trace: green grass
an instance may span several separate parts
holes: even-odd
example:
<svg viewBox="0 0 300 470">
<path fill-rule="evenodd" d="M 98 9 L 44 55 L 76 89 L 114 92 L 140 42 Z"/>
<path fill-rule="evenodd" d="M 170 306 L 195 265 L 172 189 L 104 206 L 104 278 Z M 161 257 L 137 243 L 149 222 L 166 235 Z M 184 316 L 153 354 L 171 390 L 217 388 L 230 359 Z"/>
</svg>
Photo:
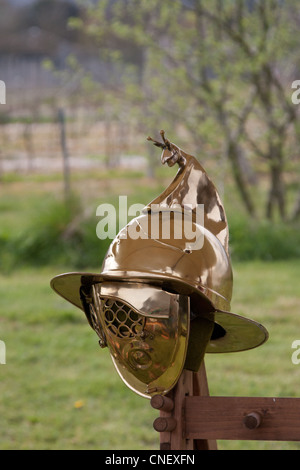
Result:
<svg viewBox="0 0 300 470">
<path fill-rule="evenodd" d="M 128 205 L 138 202 L 146 204 L 161 192 L 172 178 L 161 172 L 156 181 L 141 178 L 138 173 L 113 173 L 102 175 L 72 175 L 72 187 L 79 198 L 75 197 L 68 209 L 63 205 L 63 182 L 52 175 L 17 178 L 5 181 L 0 186 L 0 340 L 5 341 L 7 350 L 7 365 L 0 365 L 0 449 L 159 449 L 159 436 L 153 429 L 152 424 L 158 413 L 152 409 L 148 401 L 136 395 L 125 386 L 114 369 L 107 350 L 100 350 L 95 333 L 90 328 L 82 312 L 56 295 L 49 287 L 50 279 L 58 273 L 80 269 L 99 271 L 108 243 L 101 243 L 96 237 L 95 231 L 98 220 L 95 215 L 96 207 L 103 202 L 117 204 L 118 195 L 128 195 Z M 242 216 L 239 201 L 226 190 L 234 270 L 234 291 L 232 311 L 255 319 L 264 324 L 270 333 L 270 340 L 260 348 L 242 353 L 215 356 L 207 355 L 205 359 L 211 394 L 233 396 L 299 396 L 299 379 L 300 367 L 292 364 L 292 341 L 300 339 L 299 252 L 299 227 L 266 224 L 255 225 Z M 300 449 L 300 443 L 233 442 L 223 441 L 219 443 L 219 449 Z"/>
<path fill-rule="evenodd" d="M 143 449 L 155 447 L 155 434 L 150 431 L 153 419 L 153 412 L 148 402 L 146 403 L 127 389 L 114 371 L 107 351 L 100 350 L 96 336 L 87 323 L 82 312 L 67 304 L 50 289 L 49 284 L 50 278 L 60 272 L 60 268 L 43 270 L 32 270 L 28 269 L 16 272 L 10 276 L 2 276 L 0 280 L 1 290 L 1 303 L 0 338 L 5 341 L 7 352 L 6 365 L 0 366 L 0 410 L 1 416 L 0 449 L 124 449 L 134 447 Z M 80 409 L 75 408 L 76 401 L 82 401 L 83 405 Z"/>
<path fill-rule="evenodd" d="M 114 369 L 107 350 L 100 350 L 96 336 L 85 320 L 83 313 L 60 298 L 49 288 L 49 281 L 55 275 L 68 270 L 72 270 L 72 266 L 63 267 L 54 266 L 45 268 L 24 268 L 0 276 L 1 313 L 0 318 L 0 339 L 5 341 L 7 350 L 6 365 L 0 365 L 0 449 L 154 449 L 159 449 L 159 438 L 152 426 L 153 420 L 159 415 L 150 406 L 149 401 L 136 395 L 125 386 Z M 270 340 L 262 347 L 246 352 L 225 355 L 206 355 L 206 365 L 211 394 L 233 396 L 299 396 L 299 367 L 291 363 L 291 344 L 296 339 L 300 339 L 300 307 L 299 288 L 300 264 L 294 261 L 266 263 L 257 261 L 234 265 L 234 295 L 231 310 L 262 322 L 270 332 Z M 300 449 L 300 444 L 296 443 L 241 441 L 220 441 L 219 449 Z M 76 408 L 77 401 L 82 401 L 82 408 Z"/>
</svg>

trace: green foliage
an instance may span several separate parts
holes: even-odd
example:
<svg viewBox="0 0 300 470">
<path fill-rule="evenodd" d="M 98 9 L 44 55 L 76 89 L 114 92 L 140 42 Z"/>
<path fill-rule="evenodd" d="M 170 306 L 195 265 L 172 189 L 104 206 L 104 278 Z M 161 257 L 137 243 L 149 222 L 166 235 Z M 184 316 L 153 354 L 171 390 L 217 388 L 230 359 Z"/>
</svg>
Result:
<svg viewBox="0 0 300 470">
<path fill-rule="evenodd" d="M 111 242 L 111 239 L 99 240 L 96 234 L 96 226 L 100 219 L 96 217 L 96 206 L 92 213 L 85 210 L 77 197 L 73 196 L 70 200 L 66 202 L 60 199 L 44 199 L 40 204 L 36 204 L 34 211 L 30 213 L 26 226 L 20 230 L 13 236 L 7 231 L 0 233 L 0 250 L 1 268 L 5 270 L 23 266 L 40 266 L 56 264 L 63 264 L 71 266 L 75 269 L 85 269 L 89 268 L 99 270 L 103 259 Z M 231 254 L 234 261 L 299 259 L 300 255 L 300 228 L 297 224 L 291 225 L 266 221 L 254 221 L 242 216 L 230 216 L 230 244 Z M 152 196 L 152 190 L 144 190 L 144 194 L 134 195 L 131 199 L 129 205 L 138 202 L 148 203 Z M 118 203 L 117 198 L 110 198 L 110 202 L 116 207 Z"/>
<path fill-rule="evenodd" d="M 233 260 L 243 261 L 248 260 L 263 260 L 268 261 L 275 260 L 296 259 L 300 259 L 300 226 L 296 224 L 273 223 L 267 220 L 259 221 L 254 221 L 241 216 L 231 217 L 230 224 L 230 244 Z"/>
<path fill-rule="evenodd" d="M 139 128 L 152 135 L 159 123 L 159 128 L 183 130 L 178 135 L 178 145 L 182 136 L 198 149 L 216 158 L 222 152 L 230 162 L 232 173 L 244 202 L 245 208 L 251 216 L 257 215 L 259 208 L 254 204 L 245 171 L 250 171 L 264 161 L 268 173 L 272 178 L 265 210 L 269 218 L 273 218 L 277 209 L 283 221 L 287 217 L 286 200 L 289 196 L 284 177 L 288 161 L 295 160 L 299 172 L 299 161 L 296 149 L 299 145 L 299 134 L 297 120 L 297 110 L 291 101 L 292 71 L 298 62 L 299 41 L 297 20 L 299 9 L 295 2 L 274 0 L 268 2 L 261 0 L 255 2 L 207 0 L 183 2 L 179 0 L 131 0 L 131 2 L 99 0 L 89 7 L 86 21 L 72 21 L 72 27 L 82 29 L 99 48 L 101 59 L 111 66 L 109 85 L 99 99 L 102 109 L 115 109 L 110 114 L 120 115 L 121 110 L 133 122 L 138 122 Z M 128 49 L 136 53 L 128 56 Z M 141 57 L 139 62 L 132 57 Z"/>
<path fill-rule="evenodd" d="M 78 197 L 72 196 L 67 202 L 59 199 L 50 199 L 35 207 L 35 212 L 24 228 L 14 236 L 3 234 L 0 240 L 0 252 L 3 269 L 10 269 L 25 265 L 40 266 L 57 263 L 68 264 L 77 268 L 89 266 L 99 267 L 108 247 L 108 243 L 98 240 L 96 236 L 96 218 L 85 214 Z"/>
</svg>

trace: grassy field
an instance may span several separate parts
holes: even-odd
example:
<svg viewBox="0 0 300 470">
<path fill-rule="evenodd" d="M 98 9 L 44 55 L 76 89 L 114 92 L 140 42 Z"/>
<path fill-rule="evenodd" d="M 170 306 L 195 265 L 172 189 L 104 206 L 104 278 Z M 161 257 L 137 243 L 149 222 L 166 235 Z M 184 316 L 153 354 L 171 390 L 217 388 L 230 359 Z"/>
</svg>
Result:
<svg viewBox="0 0 300 470">
<path fill-rule="evenodd" d="M 150 406 L 148 400 L 141 398 L 125 387 L 114 369 L 106 349 L 100 351 L 96 336 L 87 323 L 81 311 L 69 305 L 50 290 L 49 283 L 51 277 L 67 269 L 58 266 L 36 270 L 27 268 L 0 277 L 1 312 L 0 337 L 5 342 L 7 350 L 6 365 L 0 365 L 0 412 L 1 418 L 0 449 L 158 449 L 158 435 L 151 427 L 157 414 Z M 258 262 L 235 265 L 235 291 L 233 311 L 247 315 L 262 322 L 270 332 L 270 340 L 260 348 L 247 352 L 216 356 L 207 354 L 206 363 L 211 395 L 261 396 L 298 396 L 299 390 L 300 366 L 293 365 L 291 359 L 293 341 L 300 338 L 300 298 L 298 288 L 300 269 L 299 262 L 289 262 L 263 263 Z M 223 442 L 218 443 L 220 449 L 300 449 L 300 443 Z"/>
<path fill-rule="evenodd" d="M 96 336 L 79 310 L 65 302 L 50 289 L 50 279 L 57 274 L 77 268 L 71 262 L 61 264 L 59 255 L 37 264 L 32 251 L 32 263 L 16 263 L 16 245 L 9 245 L 0 254 L 0 339 L 6 343 L 6 365 L 0 365 L 0 449 L 159 449 L 159 437 L 151 425 L 158 414 L 151 407 L 148 401 L 134 394 L 123 384 L 113 366 L 107 350 L 100 350 Z M 292 342 L 300 337 L 300 302 L 299 287 L 300 267 L 299 258 L 286 260 L 234 262 L 234 291 L 232 311 L 257 320 L 265 325 L 271 335 L 269 341 L 260 348 L 246 352 L 224 355 L 207 355 L 205 359 L 211 395 L 299 397 L 300 366 L 292 364 Z M 47 202 L 62 190 L 61 181 L 49 178 L 40 180 L 37 176 L 33 179 L 22 178 L 18 181 L 8 181 L 0 186 L 0 200 L 1 218 L 0 235 L 3 240 L 22 239 L 22 235 L 46 222 Z M 128 193 L 132 200 L 146 203 L 164 187 L 162 180 L 156 187 L 135 174 L 118 177 L 87 179 L 78 177 L 76 184 L 77 191 L 85 196 L 85 204 L 95 203 L 98 195 L 103 199 Z M 223 441 L 219 443 L 219 449 L 300 449 L 300 443 L 233 442 Z M 95 258 L 93 268 L 99 270 L 101 259 Z M 39 240 L 42 250 L 46 246 Z M 15 254 L 15 263 L 11 262 Z"/>
</svg>

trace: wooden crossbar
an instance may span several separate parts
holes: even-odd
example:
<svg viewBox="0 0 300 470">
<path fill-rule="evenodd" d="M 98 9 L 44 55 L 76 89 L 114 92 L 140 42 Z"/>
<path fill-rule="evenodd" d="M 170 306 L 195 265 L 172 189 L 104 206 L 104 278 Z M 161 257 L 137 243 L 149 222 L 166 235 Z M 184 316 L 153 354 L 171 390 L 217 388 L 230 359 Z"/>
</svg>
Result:
<svg viewBox="0 0 300 470">
<path fill-rule="evenodd" d="M 266 397 L 262 398 L 252 397 L 214 397 L 192 396 L 185 399 L 185 436 L 189 439 L 212 439 L 233 440 L 300 441 L 300 398 L 278 398 Z"/>
<path fill-rule="evenodd" d="M 300 398 L 248 397 L 223 397 L 209 396 L 209 392 L 204 362 L 197 374 L 184 370 L 175 388 L 166 396 L 157 395 L 151 399 L 151 405 L 160 412 L 160 417 L 154 421 L 153 426 L 160 434 L 160 450 L 217 450 L 217 440 L 248 440 L 271 441 L 300 441 Z"/>
</svg>

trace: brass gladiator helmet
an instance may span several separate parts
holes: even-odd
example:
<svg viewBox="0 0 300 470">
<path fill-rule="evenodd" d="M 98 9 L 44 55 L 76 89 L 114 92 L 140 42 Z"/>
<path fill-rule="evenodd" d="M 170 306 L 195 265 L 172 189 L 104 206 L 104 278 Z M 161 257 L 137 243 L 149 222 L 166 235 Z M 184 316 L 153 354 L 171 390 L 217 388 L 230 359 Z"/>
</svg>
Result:
<svg viewBox="0 0 300 470">
<path fill-rule="evenodd" d="M 179 169 L 173 181 L 161 195 L 145 207 L 143 214 L 133 220 L 121 230 L 112 242 L 105 257 L 100 273 L 68 273 L 57 276 L 51 281 L 52 288 L 61 296 L 84 311 L 90 326 L 98 333 L 100 346 L 108 346 L 116 369 L 127 386 L 140 395 L 150 398 L 156 394 L 165 394 L 174 387 L 183 369 L 198 371 L 205 353 L 235 352 L 255 348 L 266 341 L 268 334 L 264 327 L 257 322 L 230 312 L 233 279 L 228 246 L 228 226 L 224 208 L 215 187 L 198 161 L 165 138 L 164 131 L 161 131 L 162 142 L 147 138 L 163 149 L 162 162 L 172 166 L 177 162 Z M 199 207 L 203 209 L 201 218 L 198 211 Z M 192 244 L 190 233 L 195 237 Z M 186 234 L 187 225 L 191 231 Z"/>
</svg>

